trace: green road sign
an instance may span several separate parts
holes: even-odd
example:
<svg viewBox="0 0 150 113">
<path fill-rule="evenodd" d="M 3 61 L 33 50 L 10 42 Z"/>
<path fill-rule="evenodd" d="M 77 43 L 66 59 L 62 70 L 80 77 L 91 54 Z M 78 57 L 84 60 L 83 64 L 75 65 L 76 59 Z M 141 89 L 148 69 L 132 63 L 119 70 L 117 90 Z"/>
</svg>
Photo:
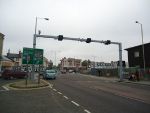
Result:
<svg viewBox="0 0 150 113">
<path fill-rule="evenodd" d="M 43 64 L 43 49 L 39 49 L 27 48 L 23 48 L 22 64 L 32 64 L 39 65 Z"/>
<path fill-rule="evenodd" d="M 34 60 L 34 64 L 38 64 L 36 65 L 40 64 L 39 65 L 42 64 L 43 64 L 43 49 L 34 49 L 34 58 L 33 56 Z"/>
</svg>

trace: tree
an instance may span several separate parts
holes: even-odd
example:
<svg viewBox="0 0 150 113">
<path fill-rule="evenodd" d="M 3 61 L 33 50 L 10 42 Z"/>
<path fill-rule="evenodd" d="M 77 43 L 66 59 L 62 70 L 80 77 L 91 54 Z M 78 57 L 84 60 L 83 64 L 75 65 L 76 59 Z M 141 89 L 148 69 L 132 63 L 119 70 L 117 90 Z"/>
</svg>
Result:
<svg viewBox="0 0 150 113">
<path fill-rule="evenodd" d="M 89 68 L 91 64 L 91 62 L 88 58 L 87 65 Z"/>
<path fill-rule="evenodd" d="M 87 60 L 82 61 L 82 66 L 85 67 L 86 67 L 86 69 L 90 67 L 91 61 L 89 59 Z"/>
<path fill-rule="evenodd" d="M 89 61 L 86 60 L 82 61 L 82 66 L 86 66 L 87 68 L 88 64 L 88 62 Z"/>
</svg>

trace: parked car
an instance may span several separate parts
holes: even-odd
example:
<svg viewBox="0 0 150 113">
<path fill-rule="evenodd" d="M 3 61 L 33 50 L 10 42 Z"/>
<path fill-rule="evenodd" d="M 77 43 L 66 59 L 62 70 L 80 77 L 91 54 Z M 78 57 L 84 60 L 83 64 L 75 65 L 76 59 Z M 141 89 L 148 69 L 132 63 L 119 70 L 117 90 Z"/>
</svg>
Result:
<svg viewBox="0 0 150 113">
<path fill-rule="evenodd" d="M 2 75 L 2 71 L 0 71 L 0 79 Z"/>
<path fill-rule="evenodd" d="M 43 76 L 44 79 L 56 79 L 57 71 L 52 69 L 50 70 L 46 70 Z"/>
<path fill-rule="evenodd" d="M 12 70 L 4 70 L 2 73 L 2 78 L 6 79 L 17 78 L 24 78 L 27 74 L 27 72 L 20 71 Z"/>
</svg>

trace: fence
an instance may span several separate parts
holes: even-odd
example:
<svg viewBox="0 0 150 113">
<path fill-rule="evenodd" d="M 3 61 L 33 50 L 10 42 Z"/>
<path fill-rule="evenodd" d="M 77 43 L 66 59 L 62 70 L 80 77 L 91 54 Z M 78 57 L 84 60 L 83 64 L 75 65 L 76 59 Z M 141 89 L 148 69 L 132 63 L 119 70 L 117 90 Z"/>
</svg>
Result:
<svg viewBox="0 0 150 113">
<path fill-rule="evenodd" d="M 85 70 L 80 72 L 84 74 L 89 74 L 97 76 L 113 77 L 119 77 L 119 69 L 118 68 L 114 69 L 101 69 L 92 68 L 89 70 Z M 123 77 L 126 79 L 128 79 L 131 74 L 135 74 L 136 72 L 137 71 L 138 71 L 140 79 L 149 80 L 150 80 L 150 68 L 146 68 L 145 73 L 144 70 L 137 67 L 131 67 L 129 68 L 123 68 Z"/>
</svg>

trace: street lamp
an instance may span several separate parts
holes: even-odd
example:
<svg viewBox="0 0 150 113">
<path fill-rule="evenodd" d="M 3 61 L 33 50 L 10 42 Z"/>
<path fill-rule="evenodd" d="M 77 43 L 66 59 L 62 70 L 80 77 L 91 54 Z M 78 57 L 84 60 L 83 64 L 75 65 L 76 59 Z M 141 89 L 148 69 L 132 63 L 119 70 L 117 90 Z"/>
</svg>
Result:
<svg viewBox="0 0 150 113">
<path fill-rule="evenodd" d="M 33 49 L 37 48 L 36 47 L 36 37 L 37 25 L 37 20 L 39 19 L 43 19 L 48 21 L 50 19 L 48 18 L 44 18 L 36 17 L 35 28 L 35 33 L 33 37 Z M 32 67 L 32 71 L 33 75 L 32 74 L 34 80 L 34 74 L 35 68 L 33 63 Z"/>
<path fill-rule="evenodd" d="M 143 28 L 141 23 L 137 21 L 134 22 L 138 24 L 139 24 L 141 28 L 141 33 L 142 41 L 142 45 L 143 57 L 143 61 L 144 73 L 145 71 L 145 58 L 144 49 L 143 36 Z"/>
<path fill-rule="evenodd" d="M 35 32 L 33 40 L 33 47 L 35 50 L 36 46 L 36 37 L 37 25 L 37 20 L 39 19 L 43 19 L 48 21 L 50 19 L 48 18 L 44 18 L 36 17 L 35 28 Z"/>
</svg>

